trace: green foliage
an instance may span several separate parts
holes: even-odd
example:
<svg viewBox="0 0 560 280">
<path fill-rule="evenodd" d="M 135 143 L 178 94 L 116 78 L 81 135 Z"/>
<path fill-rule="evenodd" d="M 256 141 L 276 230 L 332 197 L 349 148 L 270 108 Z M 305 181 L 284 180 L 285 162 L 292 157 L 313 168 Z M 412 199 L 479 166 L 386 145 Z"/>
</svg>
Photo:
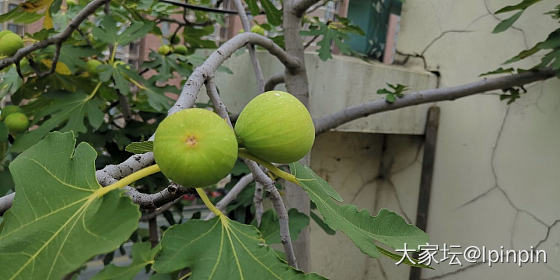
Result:
<svg viewBox="0 0 560 280">
<path fill-rule="evenodd" d="M 179 270 L 188 266 L 192 272 L 192 279 L 253 279 L 257 280 L 264 279 L 324 279 L 316 274 L 304 274 L 290 267 L 276 255 L 275 251 L 266 245 L 259 232 L 254 226 L 242 224 L 231 220 L 224 216 L 220 216 L 207 221 L 197 220 L 191 220 L 171 228 L 165 233 L 161 241 L 162 251 L 156 259 L 153 267 L 159 273 L 167 273 Z"/>
<path fill-rule="evenodd" d="M 136 243 L 132 246 L 132 263 L 127 266 L 120 266 L 110 265 L 105 267 L 105 268 L 92 278 L 92 280 L 131 280 L 143 269 L 154 262 L 154 258 L 161 248 L 159 245 L 152 249 L 150 242 L 140 242 Z"/>
<path fill-rule="evenodd" d="M 153 150 L 153 141 L 144 141 L 142 142 L 133 142 L 126 146 L 125 150 L 128 152 L 136 154 L 142 154 L 148 152 L 152 152 Z"/>
<path fill-rule="evenodd" d="M 386 255 L 384 251 L 372 241 L 375 241 L 387 245 L 394 249 L 402 249 L 405 242 L 408 248 L 416 248 L 419 244 L 424 244 L 428 242 L 428 235 L 413 225 L 407 224 L 402 217 L 392 212 L 385 209 L 380 210 L 377 216 L 372 216 L 365 210 L 358 211 L 354 205 L 339 205 L 332 198 L 341 198 L 333 194 L 334 191 L 327 182 L 313 172 L 310 168 L 298 163 L 292 163 L 290 166 L 291 173 L 297 177 L 300 185 L 308 194 L 311 200 L 317 207 L 327 225 L 333 229 L 343 231 L 354 243 L 362 252 L 372 257 L 378 257 L 382 254 Z"/>
<path fill-rule="evenodd" d="M 504 31 L 510 28 L 520 17 L 525 10 L 529 7 L 541 1 L 542 0 L 525 0 L 515 5 L 505 6 L 507 7 L 502 8 L 495 12 L 495 14 L 499 14 L 506 13 L 520 10 L 511 16 L 497 24 L 492 33 L 499 33 Z"/>
<path fill-rule="evenodd" d="M 541 52 L 545 52 L 540 57 L 540 63 L 532 66 L 529 70 L 511 67 L 507 68 L 500 67 L 494 70 L 482 74 L 479 76 L 485 76 L 499 74 L 511 73 L 528 71 L 545 68 L 549 68 L 553 70 L 560 76 L 560 27 L 548 34 L 546 39 L 537 43 L 532 47 L 522 51 L 513 57 L 504 62 L 504 64 L 511 64 L 533 56 Z M 497 33 L 502 32 L 510 28 L 528 8 L 542 0 L 523 0 L 517 4 L 504 7 L 495 12 L 495 14 L 507 13 L 517 11 L 517 12 L 508 18 L 500 22 L 494 29 L 493 33 Z M 516 87 L 503 89 L 503 94 L 500 94 L 500 100 L 507 100 L 507 104 L 511 104 L 520 98 L 521 94 L 526 93 L 526 90 L 522 87 Z M 556 22 L 560 22 L 560 5 L 557 5 L 554 9 L 544 14 L 550 15 Z"/>
<path fill-rule="evenodd" d="M 63 133 L 55 132 L 21 154 L 11 163 L 10 168 L 17 190 L 17 194 L 12 208 L 5 214 L 0 236 L 0 279 L 59 279 L 81 266 L 88 259 L 98 254 L 114 250 L 129 237 L 136 227 L 140 213 L 137 206 L 128 197 L 117 191 L 100 196 L 98 191 L 102 188 L 96 181 L 94 164 L 96 153 L 90 145 L 82 143 L 75 148 L 75 139 L 72 133 Z"/>
<path fill-rule="evenodd" d="M 279 220 L 276 213 L 272 210 L 269 210 L 263 213 L 262 218 L 261 224 L 259 230 L 262 234 L 263 238 L 267 244 L 272 244 L 281 243 L 280 232 Z M 305 227 L 309 225 L 309 217 L 294 208 L 288 211 L 289 221 L 290 235 L 292 240 L 296 240 L 298 238 L 299 234 Z"/>
<path fill-rule="evenodd" d="M 392 103 L 397 100 L 396 99 L 404 97 L 404 91 L 408 90 L 407 86 L 401 84 L 393 85 L 395 84 L 386 83 L 389 88 L 390 89 L 385 89 L 385 88 L 377 90 L 377 94 L 381 95 L 385 95 L 385 99 L 387 103 Z"/>
<path fill-rule="evenodd" d="M 355 34 L 362 35 L 366 34 L 357 26 L 351 24 L 348 19 L 336 16 L 336 21 L 325 23 L 321 22 L 317 17 L 313 18 L 310 22 L 309 30 L 300 31 L 300 34 L 304 36 L 321 36 L 321 40 L 316 44 L 320 47 L 318 51 L 320 59 L 324 61 L 332 58 L 332 50 L 331 45 L 334 43 L 343 54 L 352 54 L 352 51 L 349 46 L 344 43 L 344 40 L 349 38 L 348 34 Z"/>
</svg>

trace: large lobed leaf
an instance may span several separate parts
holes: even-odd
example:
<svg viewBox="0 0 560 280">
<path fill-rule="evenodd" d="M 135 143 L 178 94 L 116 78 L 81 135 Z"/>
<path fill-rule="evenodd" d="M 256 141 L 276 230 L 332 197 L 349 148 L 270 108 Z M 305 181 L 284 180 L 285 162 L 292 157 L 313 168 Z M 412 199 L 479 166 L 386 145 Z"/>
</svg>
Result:
<svg viewBox="0 0 560 280">
<path fill-rule="evenodd" d="M 86 114 L 93 127 L 99 127 L 103 120 L 103 112 L 99 109 L 101 102 L 90 95 L 87 95 L 81 92 L 71 93 L 61 91 L 46 94 L 45 100 L 48 98 L 49 103 L 36 118 L 40 119 L 48 115 L 51 117 L 41 123 L 39 127 L 24 134 L 17 138 L 10 150 L 14 152 L 19 152 L 23 151 L 36 143 L 52 130 L 62 125 L 60 130 L 65 132 L 71 130 L 77 133 L 82 133 L 87 131 L 84 121 Z"/>
<path fill-rule="evenodd" d="M 332 229 L 343 231 L 355 244 L 364 253 L 372 257 L 378 257 L 380 253 L 387 255 L 385 251 L 379 251 L 381 250 L 373 241 L 377 241 L 396 249 L 403 249 L 406 242 L 408 248 L 417 248 L 417 245 L 428 243 L 428 235 L 413 225 L 407 224 L 404 219 L 395 213 L 385 209 L 382 209 L 377 216 L 371 216 L 369 212 L 365 210 L 360 211 L 353 205 L 340 205 L 331 199 L 333 196 L 333 191 L 332 187 L 308 167 L 296 162 L 289 165 L 292 173 L 298 180 L 300 185 L 308 194 L 311 200 L 313 201 L 324 218 L 324 220 Z"/>
<path fill-rule="evenodd" d="M 95 175 L 95 160 L 97 153 L 89 144 L 81 143 L 75 148 L 75 139 L 72 133 L 53 132 L 44 139 L 21 154 L 9 166 L 15 183 L 16 195 L 13 206 L 5 215 L 3 226 L 0 233 L 0 279 L 60 279 L 66 274 L 76 269 L 93 256 L 114 250 L 127 239 L 136 228 L 140 214 L 137 205 L 133 204 L 129 198 L 118 191 L 110 192 L 100 198 L 98 192 L 102 187 L 97 183 Z"/>
<path fill-rule="evenodd" d="M 166 231 L 161 241 L 162 249 L 153 266 L 158 273 L 166 273 L 176 271 L 186 267 L 190 268 L 192 272 L 192 279 L 242 279 L 246 280 L 279 279 L 325 279 L 315 274 L 305 274 L 294 269 L 281 260 L 271 248 L 266 245 L 259 232 L 254 226 L 242 224 L 231 220 L 224 216 L 220 216 L 207 221 L 199 220 L 191 220 L 187 222 L 173 227 Z"/>
</svg>

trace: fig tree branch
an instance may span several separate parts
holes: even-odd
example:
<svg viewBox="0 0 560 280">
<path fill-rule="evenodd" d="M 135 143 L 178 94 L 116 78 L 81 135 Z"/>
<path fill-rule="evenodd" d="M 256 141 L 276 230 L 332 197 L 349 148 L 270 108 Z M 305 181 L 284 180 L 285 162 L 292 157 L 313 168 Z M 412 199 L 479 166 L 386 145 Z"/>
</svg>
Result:
<svg viewBox="0 0 560 280">
<path fill-rule="evenodd" d="M 254 180 L 253 173 L 248 173 L 250 174 L 245 175 L 239 179 L 239 180 L 229 192 L 216 204 L 216 208 L 223 212 L 225 210 L 226 206 L 230 204 L 233 200 L 235 200 L 240 193 Z M 211 211 L 204 220 L 208 220 L 216 216 Z"/>
<path fill-rule="evenodd" d="M 62 44 L 85 19 L 96 11 L 96 9 L 103 5 L 107 0 L 93 0 L 86 5 L 76 16 L 62 32 L 54 36 L 44 40 L 28 46 L 22 48 L 17 51 L 13 56 L 0 60 L 0 70 L 20 60 L 25 56 L 36 50 L 44 48 L 50 45 L 57 44 Z M 56 65 L 53 62 L 53 69 Z"/>
<path fill-rule="evenodd" d="M 259 62 L 256 56 L 254 44 L 248 44 L 247 48 L 249 52 L 250 57 L 256 77 L 258 93 L 262 93 L 264 89 L 264 76 Z M 246 32 L 250 32 L 251 26 L 248 18 L 246 14 L 245 9 L 241 0 L 233 0 L 234 3 L 238 12 L 238 14 L 241 20 L 242 25 Z"/>
<path fill-rule="evenodd" d="M 256 181 L 262 184 L 270 194 L 273 205 L 278 215 L 280 227 L 280 233 L 281 241 L 283 245 L 288 263 L 289 265 L 298 269 L 297 262 L 289 230 L 289 216 L 282 198 L 277 189 L 272 179 L 268 177 L 258 165 L 258 164 L 250 160 L 244 160 L 246 164 L 254 176 Z"/>
<path fill-rule="evenodd" d="M 10 208 L 12 206 L 13 200 L 15 196 L 15 192 L 10 194 L 0 197 L 0 216 L 4 214 L 4 212 Z"/>
<path fill-rule="evenodd" d="M 192 103 L 187 107 L 185 106 L 188 100 L 195 98 L 206 79 L 214 74 L 219 66 L 236 51 L 249 43 L 261 46 L 269 51 L 273 55 L 279 59 L 289 71 L 297 72 L 301 65 L 299 59 L 291 56 L 280 47 L 268 38 L 254 33 L 247 32 L 237 35 L 226 42 L 210 55 L 204 63 L 198 67 L 194 71 L 186 82 L 180 95 L 176 103 L 169 111 L 170 114 L 192 106 Z"/>
<path fill-rule="evenodd" d="M 206 82 L 206 90 L 209 97 L 212 102 L 212 103 L 217 114 L 227 122 L 230 127 L 232 127 L 232 124 L 228 114 L 227 109 L 225 105 L 219 96 L 216 85 L 215 84 L 215 78 L 213 77 L 209 77 Z"/>
<path fill-rule="evenodd" d="M 320 0 L 297 0 L 292 6 L 292 8 L 290 12 L 298 16 L 302 16 L 307 10 L 308 9 L 319 1 Z"/>
<path fill-rule="evenodd" d="M 264 88 L 264 91 L 269 91 L 274 90 L 275 87 L 279 84 L 284 83 L 284 73 L 282 72 L 278 73 L 277 73 L 271 76 L 267 81 Z"/>
<path fill-rule="evenodd" d="M 316 134 L 322 133 L 350 121 L 371 115 L 377 113 L 394 110 L 405 107 L 422 104 L 440 101 L 452 100 L 493 90 L 507 89 L 512 87 L 525 85 L 536 81 L 545 80 L 555 76 L 555 72 L 549 69 L 532 71 L 495 78 L 485 78 L 479 81 L 458 86 L 418 91 L 413 93 L 407 94 L 403 97 L 398 99 L 392 103 L 388 103 L 384 99 L 380 99 L 348 107 L 342 110 L 329 115 L 324 116 L 314 121 Z"/>
</svg>

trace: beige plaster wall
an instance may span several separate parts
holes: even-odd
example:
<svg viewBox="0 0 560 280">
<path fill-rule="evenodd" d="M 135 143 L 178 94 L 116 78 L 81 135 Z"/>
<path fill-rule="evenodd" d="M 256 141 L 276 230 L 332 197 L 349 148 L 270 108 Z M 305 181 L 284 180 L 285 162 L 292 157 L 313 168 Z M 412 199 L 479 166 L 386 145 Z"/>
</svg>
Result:
<svg viewBox="0 0 560 280">
<path fill-rule="evenodd" d="M 527 264 L 520 268 L 512 263 L 492 266 L 465 264 L 461 267 L 445 264 L 437 265 L 435 271 L 424 271 L 423 278 L 446 279 L 560 279 L 560 222 L 560 205 L 557 200 L 560 196 L 560 110 L 560 82 L 556 79 L 527 86 L 528 93 L 509 107 L 495 95 L 487 94 L 439 104 L 442 109 L 428 230 L 433 244 L 482 245 L 490 249 L 527 249 L 537 245 L 548 252 L 548 264 Z M 404 6 L 397 48 L 403 54 L 422 54 L 429 70 L 441 71 L 441 87 L 456 85 L 476 80 L 478 74 L 497 68 L 500 64 L 520 51 L 546 38 L 547 33 L 557 27 L 557 23 L 542 14 L 556 5 L 556 1 L 543 1 L 527 11 L 514 26 L 515 28 L 499 34 L 490 34 L 498 20 L 491 12 L 518 1 L 499 1 L 481 0 L 465 1 L 407 0 Z M 407 67 L 424 68 L 422 61 L 411 59 Z M 534 65 L 539 59 L 530 59 L 515 66 L 526 67 Z M 387 279 L 408 279 L 390 275 Z"/>
</svg>

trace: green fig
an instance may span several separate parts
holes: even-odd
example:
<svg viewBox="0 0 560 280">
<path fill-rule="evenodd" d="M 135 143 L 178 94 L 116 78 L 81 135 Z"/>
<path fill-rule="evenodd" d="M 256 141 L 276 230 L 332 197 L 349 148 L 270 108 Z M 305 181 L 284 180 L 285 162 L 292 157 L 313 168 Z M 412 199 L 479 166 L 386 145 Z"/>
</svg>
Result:
<svg viewBox="0 0 560 280">
<path fill-rule="evenodd" d="M 289 163 L 294 162 L 302 158 L 310 151 L 314 141 L 315 135 L 315 130 L 311 116 L 305 106 L 296 98 L 288 93 L 280 91 L 269 91 L 259 95 L 249 102 L 240 114 L 235 125 L 235 132 L 238 138 L 239 145 L 246 148 L 248 152 L 259 158 L 270 162 L 281 163 Z"/>
<path fill-rule="evenodd" d="M 180 111 L 165 118 L 158 126 L 155 133 L 153 152 L 155 160 L 166 177 L 177 183 L 186 187 L 203 187 L 214 184 L 226 176 L 231 170 L 236 162 L 238 149 L 236 137 L 232 129 L 225 121 L 216 114 L 207 110 L 195 108 Z"/>
<path fill-rule="evenodd" d="M 22 112 L 22 110 L 19 106 L 13 105 L 6 105 L 1 111 L 0 115 L 0 119 L 5 120 L 7 116 L 13 113 Z"/>
<path fill-rule="evenodd" d="M 8 127 L 9 131 L 17 133 L 25 131 L 28 127 L 29 125 L 29 121 L 26 115 L 20 112 L 16 112 L 7 116 L 4 122 L 5 122 L 6 127 Z"/>
<path fill-rule="evenodd" d="M 0 38 L 0 55 L 9 56 L 11 56 L 17 52 L 17 50 L 18 50 L 24 46 L 23 39 L 18 35 L 12 32 L 10 32 L 3 34 Z"/>
</svg>

